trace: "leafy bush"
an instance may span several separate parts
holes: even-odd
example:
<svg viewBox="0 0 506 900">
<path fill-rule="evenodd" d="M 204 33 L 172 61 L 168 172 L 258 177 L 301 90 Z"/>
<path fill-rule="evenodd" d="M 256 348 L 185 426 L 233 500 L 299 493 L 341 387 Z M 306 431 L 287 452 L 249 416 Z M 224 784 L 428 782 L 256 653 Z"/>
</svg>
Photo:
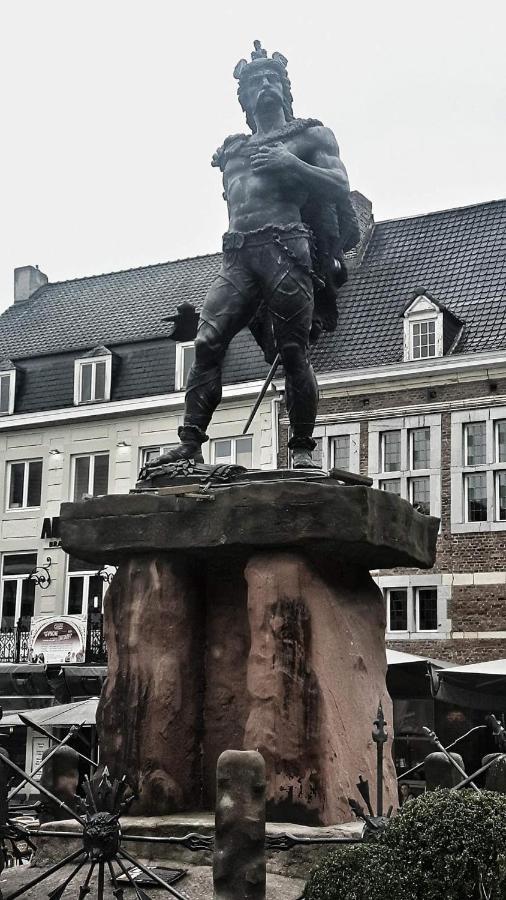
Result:
<svg viewBox="0 0 506 900">
<path fill-rule="evenodd" d="M 305 892 L 306 900 L 444 900 L 506 900 L 506 796 L 491 792 L 440 790 L 407 802 L 393 819 L 378 841 L 366 844 L 345 846 L 330 853 L 323 863 L 312 871 Z"/>
</svg>

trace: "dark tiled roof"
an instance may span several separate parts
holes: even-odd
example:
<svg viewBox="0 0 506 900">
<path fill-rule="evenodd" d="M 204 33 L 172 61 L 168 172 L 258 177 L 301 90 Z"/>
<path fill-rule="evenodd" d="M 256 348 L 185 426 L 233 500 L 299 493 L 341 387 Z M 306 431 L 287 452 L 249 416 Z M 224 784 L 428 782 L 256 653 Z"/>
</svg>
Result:
<svg viewBox="0 0 506 900">
<path fill-rule="evenodd" d="M 163 317 L 172 314 L 181 300 L 189 300 L 200 307 L 208 286 L 218 272 L 222 254 L 214 254 L 118 272 L 43 285 L 28 301 L 11 305 L 0 318 L 0 354 L 16 358 L 83 349 L 89 350 L 99 345 L 113 345 L 168 335 L 171 325 L 161 321 Z"/>
<path fill-rule="evenodd" d="M 340 321 L 335 335 L 324 335 L 314 353 L 315 368 L 319 371 L 387 364 L 403 360 L 403 329 L 402 312 L 414 290 L 421 285 L 440 301 L 447 309 L 465 323 L 464 337 L 457 349 L 458 353 L 492 350 L 506 347 L 506 200 L 402 219 L 377 223 L 362 262 L 339 295 Z"/>
<path fill-rule="evenodd" d="M 376 223 L 365 255 L 339 296 L 340 319 L 336 334 L 324 335 L 312 355 L 317 372 L 392 363 L 403 359 L 403 326 L 401 314 L 414 290 L 421 285 L 454 315 L 465 322 L 465 334 L 457 349 L 458 353 L 506 348 L 506 200 Z M 103 344 L 120 357 L 119 374 L 112 392 L 115 400 L 174 390 L 174 344 L 165 338 L 171 325 L 161 322 L 184 299 L 201 307 L 207 288 L 218 272 L 221 255 L 214 254 L 42 286 L 28 302 L 11 305 L 0 318 L 0 355 L 13 359 L 23 371 L 16 408 L 27 411 L 48 406 L 46 382 L 44 403 L 37 385 L 46 371 L 55 385 L 68 381 L 68 390 L 53 394 L 50 406 L 72 405 L 73 359 L 82 353 Z M 232 343 L 223 376 L 228 383 L 262 377 L 268 369 L 248 332 L 242 332 Z"/>
</svg>

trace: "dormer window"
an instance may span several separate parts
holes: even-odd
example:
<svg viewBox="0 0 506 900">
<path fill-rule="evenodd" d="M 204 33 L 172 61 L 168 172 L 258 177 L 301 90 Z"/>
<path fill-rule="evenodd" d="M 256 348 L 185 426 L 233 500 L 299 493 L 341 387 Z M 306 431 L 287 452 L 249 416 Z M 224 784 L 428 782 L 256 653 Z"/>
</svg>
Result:
<svg viewBox="0 0 506 900">
<path fill-rule="evenodd" d="M 112 354 L 106 347 L 98 347 L 86 356 L 75 361 L 74 378 L 74 405 L 110 400 L 112 364 Z"/>
<path fill-rule="evenodd" d="M 14 411 L 16 372 L 14 365 L 10 360 L 0 360 L 0 416 L 11 415 Z"/>
<path fill-rule="evenodd" d="M 404 361 L 421 360 L 439 357 L 451 352 L 455 349 L 462 335 L 464 326 L 460 320 L 427 291 L 423 289 L 419 289 L 402 313 L 404 320 Z"/>
</svg>

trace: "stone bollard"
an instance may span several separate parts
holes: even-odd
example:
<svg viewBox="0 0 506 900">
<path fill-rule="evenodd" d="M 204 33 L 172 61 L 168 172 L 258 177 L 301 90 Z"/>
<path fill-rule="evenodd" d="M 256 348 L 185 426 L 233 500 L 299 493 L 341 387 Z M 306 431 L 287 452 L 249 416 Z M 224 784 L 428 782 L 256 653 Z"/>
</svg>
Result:
<svg viewBox="0 0 506 900">
<path fill-rule="evenodd" d="M 486 774 L 485 789 L 502 793 L 506 793 L 506 754 L 490 754 L 484 757 L 481 765 L 485 765 L 491 758 L 495 758 Z"/>
<path fill-rule="evenodd" d="M 433 791 L 439 788 L 451 788 L 456 786 L 464 778 L 451 763 L 443 752 L 438 751 L 428 754 L 424 761 L 424 768 L 427 791 Z M 458 764 L 464 770 L 464 763 L 462 758 L 459 754 L 451 753 L 450 755 Z"/>
<path fill-rule="evenodd" d="M 217 766 L 217 793 L 215 823 L 215 844 L 213 862 L 214 900 L 265 900 L 266 880 L 265 836 L 265 810 L 266 786 L 265 765 L 262 755 L 256 751 L 245 751 L 227 750 L 220 755 Z"/>
</svg>

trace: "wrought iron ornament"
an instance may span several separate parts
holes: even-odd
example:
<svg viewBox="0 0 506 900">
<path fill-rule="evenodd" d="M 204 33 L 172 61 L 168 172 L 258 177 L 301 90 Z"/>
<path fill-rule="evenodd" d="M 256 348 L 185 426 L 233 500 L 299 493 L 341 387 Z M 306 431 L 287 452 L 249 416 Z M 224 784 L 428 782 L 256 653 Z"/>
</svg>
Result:
<svg viewBox="0 0 506 900">
<path fill-rule="evenodd" d="M 375 816 L 371 802 L 369 784 L 360 774 L 357 788 L 367 807 L 367 814 L 360 803 L 353 798 L 348 798 L 348 802 L 355 815 L 363 820 L 365 824 L 363 835 L 363 840 L 376 839 L 386 827 L 393 811 L 393 806 L 389 807 L 386 817 L 383 813 L 383 790 L 384 766 L 383 747 L 388 738 L 383 710 L 380 701 L 376 717 L 373 723 L 372 737 L 377 746 L 377 807 Z"/>
<path fill-rule="evenodd" d="M 135 866 L 152 882 L 179 900 L 190 899 L 166 882 L 155 872 L 151 871 L 136 859 L 125 849 L 119 820 L 134 798 L 134 793 L 126 796 L 129 789 L 126 779 L 110 781 L 106 768 L 102 774 L 84 782 L 86 815 L 82 817 L 3 755 L 0 767 L 0 840 L 5 855 L 6 841 L 10 841 L 16 853 L 16 842 L 24 840 L 34 849 L 30 833 L 9 820 L 5 765 L 32 784 L 55 804 L 60 807 L 81 826 L 81 832 L 59 832 L 60 836 L 82 839 L 82 846 L 36 877 L 4 898 L 4 900 L 15 900 L 67 865 L 75 863 L 74 868 L 60 885 L 48 893 L 49 900 L 60 900 L 72 884 L 72 892 L 67 895 L 76 897 L 75 880 L 83 868 L 87 867 L 85 878 L 79 887 L 78 898 L 82 900 L 91 892 L 91 881 L 95 868 L 98 872 L 96 888 L 96 900 L 104 900 L 105 873 L 107 868 L 113 887 L 113 896 L 118 900 L 124 900 L 124 890 L 117 878 L 122 874 L 134 889 L 138 900 L 150 900 L 149 895 L 136 884 L 129 871 L 130 866 Z M 145 840 L 140 836 L 130 836 L 130 840 Z M 55 834 L 41 831 L 40 834 Z"/>
<path fill-rule="evenodd" d="M 50 586 L 51 582 L 51 578 L 49 570 L 52 565 L 52 559 L 48 556 L 44 565 L 37 566 L 29 575 L 29 580 L 34 581 L 38 587 L 44 590 Z"/>
</svg>

